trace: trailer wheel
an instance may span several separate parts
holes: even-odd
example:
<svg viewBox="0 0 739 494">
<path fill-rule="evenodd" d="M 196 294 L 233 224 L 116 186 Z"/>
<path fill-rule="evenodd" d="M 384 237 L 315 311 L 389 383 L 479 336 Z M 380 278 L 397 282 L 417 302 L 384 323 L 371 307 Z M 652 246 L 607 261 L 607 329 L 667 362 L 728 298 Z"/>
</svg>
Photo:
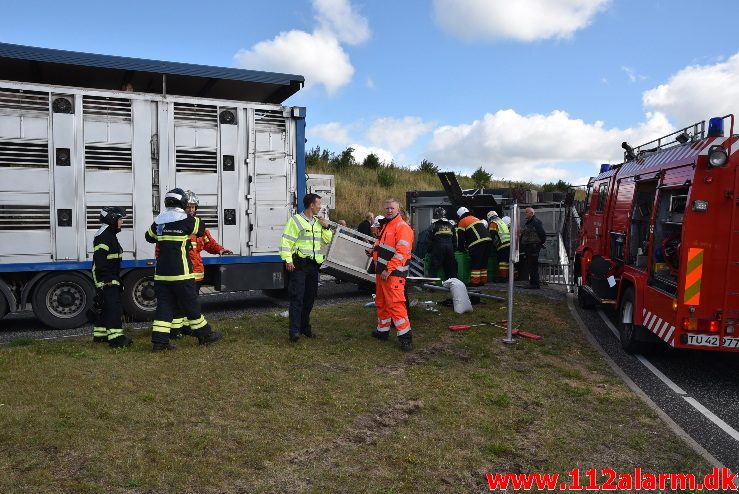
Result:
<svg viewBox="0 0 739 494">
<path fill-rule="evenodd" d="M 619 310 L 619 325 L 620 341 L 623 348 L 627 353 L 649 353 L 654 347 L 654 343 L 649 340 L 649 335 L 644 327 L 633 324 L 634 302 L 634 293 L 633 288 L 627 288 L 623 293 Z"/>
<path fill-rule="evenodd" d="M 9 310 L 9 306 L 8 302 L 5 298 L 5 297 L 1 292 L 0 294 L 0 319 L 1 319 L 7 314 Z"/>
<path fill-rule="evenodd" d="M 49 275 L 42 279 L 34 291 L 32 299 L 32 307 L 35 314 L 42 323 L 54 329 L 69 329 L 81 326 L 88 322 L 87 311 L 91 308 L 95 295 L 95 289 L 91 280 L 85 276 L 74 272 L 68 272 Z"/>
<path fill-rule="evenodd" d="M 582 286 L 578 286 L 577 291 L 578 305 L 583 309 L 589 310 L 594 309 L 596 305 L 595 301 L 590 294 L 585 291 Z"/>
<path fill-rule="evenodd" d="M 122 305 L 125 312 L 137 321 L 149 321 L 153 320 L 156 309 L 157 302 L 154 287 L 154 274 L 153 270 L 145 269 L 138 269 L 127 274 L 123 279 L 124 288 L 123 292 Z"/>
</svg>

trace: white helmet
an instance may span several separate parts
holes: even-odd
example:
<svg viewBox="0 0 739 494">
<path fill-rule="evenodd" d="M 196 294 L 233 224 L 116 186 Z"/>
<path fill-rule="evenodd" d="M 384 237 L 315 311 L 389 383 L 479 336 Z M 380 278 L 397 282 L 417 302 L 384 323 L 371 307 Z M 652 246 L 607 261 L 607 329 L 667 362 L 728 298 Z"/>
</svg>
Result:
<svg viewBox="0 0 739 494">
<path fill-rule="evenodd" d="M 490 218 L 497 218 L 498 216 L 497 212 L 493 210 L 491 211 L 489 211 L 486 216 L 489 222 L 493 220 Z"/>
<path fill-rule="evenodd" d="M 194 204 L 196 207 L 199 206 L 199 197 L 193 191 L 189 190 L 188 189 L 185 193 L 185 199 L 188 205 Z"/>
<path fill-rule="evenodd" d="M 486 229 L 487 228 L 489 227 L 489 224 L 487 220 L 483 219 L 481 220 L 480 220 Z"/>
<path fill-rule="evenodd" d="M 384 216 L 380 215 L 376 216 L 374 221 L 371 227 L 379 228 L 380 224 L 379 222 L 384 219 Z"/>
<path fill-rule="evenodd" d="M 502 219 L 502 220 L 506 225 L 510 225 L 511 221 L 511 218 L 508 216 L 504 216 Z"/>
<path fill-rule="evenodd" d="M 469 213 L 469 210 L 465 207 L 459 207 L 457 211 L 457 216 L 460 217 L 464 214 L 467 213 Z"/>
</svg>

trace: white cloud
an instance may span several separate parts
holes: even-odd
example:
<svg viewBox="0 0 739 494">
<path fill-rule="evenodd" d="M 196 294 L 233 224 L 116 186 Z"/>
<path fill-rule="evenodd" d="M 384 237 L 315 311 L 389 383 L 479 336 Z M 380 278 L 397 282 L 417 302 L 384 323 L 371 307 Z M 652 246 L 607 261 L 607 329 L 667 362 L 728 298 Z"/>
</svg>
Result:
<svg viewBox="0 0 739 494">
<path fill-rule="evenodd" d="M 434 0 L 434 12 L 437 23 L 450 34 L 466 40 L 489 39 L 511 39 L 525 42 L 529 42 L 541 39 L 570 37 L 574 32 L 589 25 L 595 15 L 607 6 L 611 0 Z"/>
<path fill-rule="evenodd" d="M 693 65 L 680 70 L 665 83 L 643 93 L 643 104 L 647 110 L 665 113 L 679 128 L 715 116 L 725 115 L 736 110 L 736 103 L 739 99 L 739 52 L 724 62 L 708 65 Z"/>
<path fill-rule="evenodd" d="M 256 43 L 251 48 L 239 50 L 234 56 L 237 67 L 248 69 L 300 74 L 306 77 L 306 88 L 322 84 L 329 95 L 333 94 L 340 88 L 350 82 L 355 71 L 348 55 L 340 43 L 359 44 L 369 39 L 370 32 L 367 20 L 355 12 L 348 0 L 313 0 L 313 6 L 316 12 L 317 27 L 310 33 L 299 30 L 282 32 L 274 38 Z"/>
<path fill-rule="evenodd" d="M 485 114 L 482 120 L 455 126 L 442 126 L 436 129 L 427 151 L 428 159 L 445 169 L 460 169 L 473 170 L 481 166 L 498 178 L 542 182 L 560 179 L 575 178 L 563 165 L 568 163 L 585 162 L 597 163 L 622 161 L 621 142 L 633 140 L 642 143 L 670 132 L 672 128 L 664 115 L 657 113 L 648 113 L 646 122 L 635 128 L 623 129 L 606 129 L 602 122 L 587 123 L 582 120 L 572 118 L 564 111 L 555 111 L 549 114 L 520 115 L 512 109 Z"/>
<path fill-rule="evenodd" d="M 318 138 L 330 143 L 344 146 L 351 141 L 347 127 L 340 123 L 336 122 L 332 122 L 308 127 L 306 132 L 307 138 Z"/>
<path fill-rule="evenodd" d="M 352 45 L 359 44 L 369 39 L 371 33 L 367 19 L 358 14 L 351 5 L 348 0 L 313 0 L 313 6 L 316 11 L 316 19 L 319 25 L 319 30 L 328 32 L 333 34 L 340 42 Z"/>
<path fill-rule="evenodd" d="M 352 154 L 357 162 L 361 164 L 369 153 L 377 155 L 380 161 L 388 164 L 394 161 L 393 153 L 385 149 L 379 147 L 367 146 L 355 143 L 350 145 L 355 150 Z"/>
<path fill-rule="evenodd" d="M 628 78 L 629 78 L 630 82 L 642 81 L 647 79 L 647 77 L 643 75 L 638 73 L 633 67 L 627 66 L 622 66 L 621 69 L 626 73 Z"/>
<path fill-rule="evenodd" d="M 417 117 L 407 116 L 401 119 L 391 118 L 380 118 L 375 120 L 367 131 L 366 136 L 373 145 L 386 148 L 395 153 L 399 153 L 404 149 L 411 145 L 419 136 L 429 131 L 434 127 L 433 123 L 423 121 Z"/>
</svg>

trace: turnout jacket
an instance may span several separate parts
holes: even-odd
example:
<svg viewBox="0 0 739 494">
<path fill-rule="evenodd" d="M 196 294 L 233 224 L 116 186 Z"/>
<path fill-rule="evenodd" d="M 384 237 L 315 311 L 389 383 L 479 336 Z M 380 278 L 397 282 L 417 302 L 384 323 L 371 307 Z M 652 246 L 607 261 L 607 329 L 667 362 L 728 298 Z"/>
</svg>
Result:
<svg viewBox="0 0 739 494">
<path fill-rule="evenodd" d="M 489 227 L 491 237 L 497 249 L 503 249 L 510 246 L 510 232 L 508 227 L 502 219 L 496 217 L 490 222 Z"/>
<path fill-rule="evenodd" d="M 189 254 L 192 264 L 192 268 L 196 282 L 202 282 L 204 279 L 204 264 L 200 253 L 204 250 L 211 254 L 219 254 L 224 248 L 215 239 L 206 227 L 203 237 L 198 237 L 192 234 L 190 238 L 192 247 Z M 159 244 L 155 249 L 155 255 L 158 260 L 159 257 Z"/>
<path fill-rule="evenodd" d="M 103 229 L 94 237 L 93 248 L 94 249 L 92 270 L 93 280 L 97 288 L 101 288 L 106 284 L 120 285 L 120 267 L 123 251 L 117 238 L 117 230 L 112 227 L 108 226 Z"/>
<path fill-rule="evenodd" d="M 202 237 L 205 231 L 205 226 L 198 217 L 187 217 L 183 219 L 160 224 L 154 222 L 146 232 L 145 237 L 147 242 L 157 244 L 158 254 L 155 271 L 155 281 L 181 281 L 195 278 L 190 251 L 192 247 L 191 236 Z"/>
<path fill-rule="evenodd" d="M 450 244 L 456 251 L 457 245 L 457 238 L 454 226 L 446 219 L 441 219 L 433 222 L 428 238 L 428 246 L 430 247 L 434 244 Z"/>
<path fill-rule="evenodd" d="M 384 271 L 389 271 L 391 276 L 407 277 L 412 253 L 412 246 L 414 238 L 414 233 L 410 226 L 398 215 L 390 220 L 385 219 L 381 220 L 382 228 L 380 236 L 374 245 L 372 255 L 376 268 L 376 273 L 380 274 Z"/>
<path fill-rule="evenodd" d="M 463 232 L 459 239 L 460 244 L 462 244 L 468 249 L 483 242 L 492 242 L 489 231 L 482 222 L 481 220 L 469 213 L 465 213 L 461 217 L 457 228 Z"/>
</svg>

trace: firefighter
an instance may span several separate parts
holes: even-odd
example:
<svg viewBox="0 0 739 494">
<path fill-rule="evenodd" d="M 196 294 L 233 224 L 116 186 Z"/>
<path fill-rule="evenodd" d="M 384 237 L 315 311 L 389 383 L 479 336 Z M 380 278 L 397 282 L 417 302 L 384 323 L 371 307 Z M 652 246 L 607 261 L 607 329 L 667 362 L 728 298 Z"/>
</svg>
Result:
<svg viewBox="0 0 739 494">
<path fill-rule="evenodd" d="M 96 303 L 98 310 L 94 321 L 93 334 L 93 341 L 97 343 L 107 342 L 110 347 L 117 348 L 131 345 L 132 341 L 129 337 L 123 334 L 122 323 L 121 289 L 120 267 L 123 251 L 117 238 L 117 233 L 121 231 L 123 220 L 127 215 L 122 207 L 103 207 L 99 217 L 102 225 L 95 235 L 93 243 L 94 249 L 93 257 L 92 274 L 97 293 L 96 298 Z"/>
<path fill-rule="evenodd" d="M 540 284 L 538 268 L 538 261 L 539 253 L 546 241 L 546 235 L 541 222 L 535 215 L 534 209 L 529 207 L 525 209 L 525 215 L 526 221 L 522 229 L 520 240 L 521 250 L 526 256 L 525 266 L 529 277 L 529 284 L 524 288 L 536 289 L 540 289 Z"/>
<path fill-rule="evenodd" d="M 192 235 L 190 240 L 193 247 L 189 252 L 193 267 L 197 291 L 199 294 L 204 278 L 204 267 L 201 252 L 204 250 L 210 254 L 226 255 L 234 253 L 220 245 L 213 237 L 208 228 L 206 228 L 203 236 L 199 237 Z M 191 331 L 182 311 L 181 310 L 176 313 L 171 330 L 170 338 L 179 338 L 181 334 L 190 335 Z M 187 204 L 186 213 L 192 217 L 196 216 L 197 211 L 199 204 L 199 198 L 193 191 L 189 190 L 185 192 Z"/>
<path fill-rule="evenodd" d="M 191 235 L 202 237 L 205 231 L 205 225 L 196 217 L 188 216 L 185 210 L 187 203 L 184 191 L 180 188 L 175 188 L 166 193 L 164 202 L 166 210 L 158 215 L 145 235 L 147 242 L 157 244 L 158 252 L 154 279 L 157 304 L 152 334 L 153 352 L 176 349 L 174 345 L 170 344 L 170 333 L 176 313 L 181 309 L 193 334 L 202 346 L 218 341 L 223 337 L 223 333 L 213 331 L 201 312 L 196 290 L 192 261 L 188 253 L 191 248 Z"/>
<path fill-rule="evenodd" d="M 381 225 L 380 235 L 372 250 L 368 250 L 367 254 L 372 256 L 375 267 L 376 279 L 376 293 L 375 304 L 377 308 L 377 329 L 372 332 L 372 336 L 383 341 L 388 339 L 391 323 L 396 329 L 401 349 L 406 352 L 412 350 L 412 331 L 406 305 L 405 287 L 408 274 L 414 236 L 413 231 L 400 215 L 400 206 L 398 201 L 394 199 L 388 199 L 385 203 L 385 217 L 380 221 Z"/>
<path fill-rule="evenodd" d="M 430 276 L 435 277 L 440 266 L 443 267 L 446 279 L 457 277 L 457 265 L 455 257 L 456 243 L 455 229 L 451 222 L 446 218 L 446 211 L 442 206 L 434 209 L 433 215 L 434 219 L 427 241 L 429 250 L 431 254 L 431 259 Z"/>
<path fill-rule="evenodd" d="M 290 301 L 289 310 L 289 340 L 295 342 L 301 334 L 309 338 L 315 337 L 310 322 L 310 315 L 317 293 L 319 278 L 319 268 L 325 258 L 320 248 L 328 244 L 333 236 L 326 219 L 317 217 L 321 207 L 321 196 L 310 193 L 304 196 L 303 201 L 304 211 L 291 217 L 285 226 L 280 242 L 280 253 L 289 274 L 288 288 Z"/>
<path fill-rule="evenodd" d="M 494 210 L 487 213 L 490 234 L 493 241 L 493 245 L 496 249 L 498 262 L 498 278 L 494 281 L 499 282 L 505 282 L 508 278 L 510 250 L 510 232 L 508 226 L 503 219 L 499 218 L 498 213 Z"/>
<path fill-rule="evenodd" d="M 487 266 L 492 246 L 492 240 L 488 230 L 483 224 L 481 220 L 471 214 L 466 207 L 461 207 L 456 211 L 459 218 L 458 227 L 462 232 L 460 240 L 464 244 L 470 255 L 470 285 L 475 286 L 480 286 L 487 283 Z"/>
</svg>

